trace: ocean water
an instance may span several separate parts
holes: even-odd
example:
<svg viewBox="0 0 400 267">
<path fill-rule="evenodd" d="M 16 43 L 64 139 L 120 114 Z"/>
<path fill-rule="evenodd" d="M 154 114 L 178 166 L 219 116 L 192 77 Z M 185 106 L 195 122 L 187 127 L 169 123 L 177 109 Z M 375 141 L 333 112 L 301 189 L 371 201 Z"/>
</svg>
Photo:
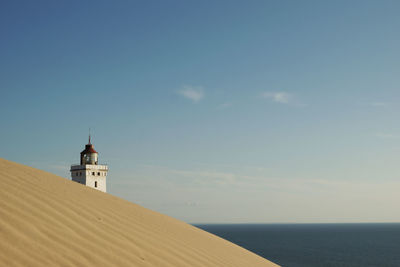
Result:
<svg viewBox="0 0 400 267">
<path fill-rule="evenodd" d="M 200 228 L 230 241 L 280 265 L 289 267 L 335 266 L 400 266 L 400 223 L 392 224 L 385 224 L 380 224 L 227 224 L 195 225 Z"/>
</svg>

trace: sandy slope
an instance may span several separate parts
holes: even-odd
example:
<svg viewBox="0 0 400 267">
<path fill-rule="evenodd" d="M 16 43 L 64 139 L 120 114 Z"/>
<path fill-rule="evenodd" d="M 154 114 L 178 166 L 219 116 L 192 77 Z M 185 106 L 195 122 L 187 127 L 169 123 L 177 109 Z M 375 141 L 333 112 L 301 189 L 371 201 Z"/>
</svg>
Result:
<svg viewBox="0 0 400 267">
<path fill-rule="evenodd" d="M 236 245 L 173 218 L 157 213 L 111 195 L 100 192 L 49 173 L 5 160 L 0 158 L 0 266 L 7 266 L 203 266 L 273 266 L 274 264 Z"/>
</svg>

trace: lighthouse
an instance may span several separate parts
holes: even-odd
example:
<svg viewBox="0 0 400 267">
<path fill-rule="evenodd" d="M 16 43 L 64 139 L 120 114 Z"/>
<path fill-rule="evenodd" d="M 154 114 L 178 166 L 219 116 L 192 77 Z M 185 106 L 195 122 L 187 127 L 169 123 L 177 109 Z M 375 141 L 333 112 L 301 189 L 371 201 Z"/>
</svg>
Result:
<svg viewBox="0 0 400 267">
<path fill-rule="evenodd" d="M 103 164 L 98 164 L 98 153 L 91 142 L 91 138 L 89 133 L 89 142 L 85 145 L 85 149 L 80 153 L 80 165 L 71 165 L 71 175 L 72 181 L 74 181 L 85 185 L 101 191 L 106 192 L 106 179 L 108 170 L 108 166 Z"/>
</svg>

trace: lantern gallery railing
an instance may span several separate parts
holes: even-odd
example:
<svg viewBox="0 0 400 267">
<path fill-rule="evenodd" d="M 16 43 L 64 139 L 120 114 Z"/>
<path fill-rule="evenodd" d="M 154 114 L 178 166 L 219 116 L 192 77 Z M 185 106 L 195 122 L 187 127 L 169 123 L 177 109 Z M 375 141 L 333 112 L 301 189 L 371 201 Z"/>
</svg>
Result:
<svg viewBox="0 0 400 267">
<path fill-rule="evenodd" d="M 93 170 L 108 170 L 108 168 L 107 164 L 96 165 L 92 165 L 86 164 L 88 165 L 81 165 L 77 164 L 75 165 L 71 165 L 71 171 L 74 170 L 83 170 L 91 168 L 89 169 Z"/>
</svg>

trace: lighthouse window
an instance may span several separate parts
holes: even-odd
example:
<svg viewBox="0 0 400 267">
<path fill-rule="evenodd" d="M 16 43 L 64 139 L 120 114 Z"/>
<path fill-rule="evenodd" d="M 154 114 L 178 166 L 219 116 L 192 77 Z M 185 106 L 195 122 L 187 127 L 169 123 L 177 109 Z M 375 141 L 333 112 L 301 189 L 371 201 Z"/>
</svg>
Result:
<svg viewBox="0 0 400 267">
<path fill-rule="evenodd" d="M 98 172 L 98 176 L 100 176 L 100 172 Z"/>
<path fill-rule="evenodd" d="M 95 176 L 95 172 L 92 172 L 92 175 Z"/>
<path fill-rule="evenodd" d="M 97 181 L 95 181 L 95 187 L 97 187 Z"/>
</svg>

